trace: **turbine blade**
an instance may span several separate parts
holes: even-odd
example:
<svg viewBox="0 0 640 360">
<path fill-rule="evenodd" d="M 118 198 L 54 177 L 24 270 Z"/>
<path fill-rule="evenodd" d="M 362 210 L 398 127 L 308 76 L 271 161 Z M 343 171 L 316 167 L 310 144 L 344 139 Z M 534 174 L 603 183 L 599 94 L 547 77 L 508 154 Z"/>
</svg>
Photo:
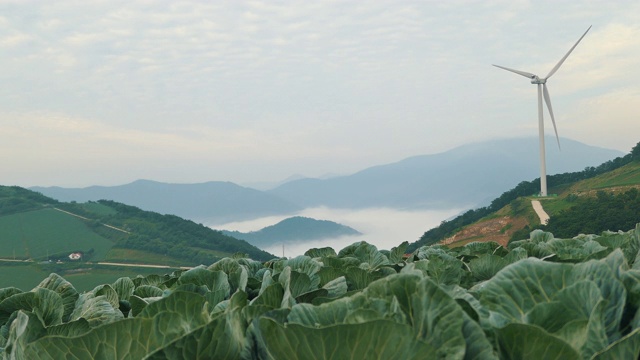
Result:
<svg viewBox="0 0 640 360">
<path fill-rule="evenodd" d="M 526 72 L 518 70 L 512 69 L 505 67 L 493 64 L 493 66 L 509 71 L 526 77 L 532 79 L 530 78 L 534 78 L 536 75 Z"/>
<path fill-rule="evenodd" d="M 545 102 L 547 106 L 551 118 L 555 133 L 559 149 L 561 150 L 559 138 L 556 125 L 554 116 L 551 103 L 549 93 L 546 84 L 543 84 L 543 90 Z"/>
<path fill-rule="evenodd" d="M 571 48 L 565 55 L 555 66 L 549 73 L 546 77 L 545 79 L 547 79 L 553 75 L 560 67 L 567 58 L 587 33 L 590 29 L 593 26 L 589 26 L 589 27 L 585 32 Z"/>
</svg>

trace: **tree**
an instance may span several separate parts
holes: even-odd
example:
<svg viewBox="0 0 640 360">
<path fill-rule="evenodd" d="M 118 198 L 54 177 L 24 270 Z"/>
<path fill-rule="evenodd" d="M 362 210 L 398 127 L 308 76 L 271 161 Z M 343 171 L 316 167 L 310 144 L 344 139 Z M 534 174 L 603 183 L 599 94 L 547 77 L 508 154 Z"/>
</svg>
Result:
<svg viewBox="0 0 640 360">
<path fill-rule="evenodd" d="M 631 156 L 633 160 L 640 160 L 640 142 L 639 142 L 632 148 L 631 152 Z"/>
</svg>

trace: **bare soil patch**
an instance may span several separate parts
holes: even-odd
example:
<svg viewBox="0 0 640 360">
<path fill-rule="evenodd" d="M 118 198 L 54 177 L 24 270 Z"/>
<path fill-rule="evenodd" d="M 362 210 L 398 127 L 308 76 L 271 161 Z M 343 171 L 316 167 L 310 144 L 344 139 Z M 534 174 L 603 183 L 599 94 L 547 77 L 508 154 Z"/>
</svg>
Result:
<svg viewBox="0 0 640 360">
<path fill-rule="evenodd" d="M 454 246 L 461 245 L 473 241 L 487 242 L 494 241 L 505 247 L 514 232 L 523 228 L 528 225 L 528 221 L 524 218 L 515 218 L 507 216 L 502 217 L 493 218 L 470 225 L 464 228 L 452 236 L 441 241 L 440 244 Z"/>
</svg>

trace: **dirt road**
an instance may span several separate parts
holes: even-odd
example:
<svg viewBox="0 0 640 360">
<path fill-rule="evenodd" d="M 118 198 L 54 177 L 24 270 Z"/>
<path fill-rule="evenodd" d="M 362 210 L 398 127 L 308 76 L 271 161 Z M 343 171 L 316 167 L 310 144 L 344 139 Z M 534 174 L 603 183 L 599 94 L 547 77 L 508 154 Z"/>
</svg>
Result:
<svg viewBox="0 0 640 360">
<path fill-rule="evenodd" d="M 549 216 L 544 210 L 539 200 L 532 200 L 531 203 L 533 208 L 538 216 L 540 220 L 540 224 L 547 225 L 550 218 Z"/>
</svg>

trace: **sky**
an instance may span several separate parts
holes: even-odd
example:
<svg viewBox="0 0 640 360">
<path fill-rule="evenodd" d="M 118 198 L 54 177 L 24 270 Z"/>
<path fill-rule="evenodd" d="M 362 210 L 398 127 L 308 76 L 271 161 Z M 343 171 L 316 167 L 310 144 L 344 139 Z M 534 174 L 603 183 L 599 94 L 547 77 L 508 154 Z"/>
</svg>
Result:
<svg viewBox="0 0 640 360">
<path fill-rule="evenodd" d="M 296 174 L 312 177 L 353 173 L 370 166 L 394 162 L 411 156 L 438 153 L 466 143 L 507 137 L 537 136 L 536 88 L 525 78 L 491 66 L 497 64 L 545 76 L 591 24 L 592 28 L 548 84 L 560 136 L 597 146 L 629 152 L 640 139 L 640 122 L 636 111 L 640 98 L 640 1 L 242 1 L 91 1 L 0 1 L 0 185 L 81 187 L 93 185 L 118 185 L 141 179 L 180 183 L 231 181 L 241 184 L 282 180 Z M 547 135 L 551 126 L 546 113 Z"/>
</svg>

